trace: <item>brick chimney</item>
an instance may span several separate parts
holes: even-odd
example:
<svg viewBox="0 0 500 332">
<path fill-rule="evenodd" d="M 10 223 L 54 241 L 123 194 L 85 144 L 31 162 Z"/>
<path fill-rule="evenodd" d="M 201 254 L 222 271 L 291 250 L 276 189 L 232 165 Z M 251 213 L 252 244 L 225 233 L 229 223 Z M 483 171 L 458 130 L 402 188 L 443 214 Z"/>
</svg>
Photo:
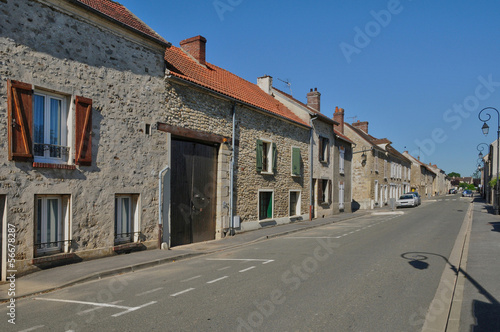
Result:
<svg viewBox="0 0 500 332">
<path fill-rule="evenodd" d="M 339 123 L 339 125 L 335 125 L 335 129 L 336 129 L 341 133 L 343 134 L 344 132 L 344 110 L 345 109 L 336 107 L 335 110 L 334 117 L 333 115 L 333 120 Z"/>
<path fill-rule="evenodd" d="M 361 130 L 367 134 L 368 134 L 368 125 L 369 123 L 367 121 L 361 122 L 358 119 L 358 121 L 352 124 L 352 126 Z"/>
<path fill-rule="evenodd" d="M 316 87 L 315 89 L 314 87 L 314 92 L 312 88 L 308 94 L 307 92 L 307 106 L 308 106 L 314 109 L 319 112 L 320 112 L 320 101 L 321 93 L 318 92 Z"/>
<path fill-rule="evenodd" d="M 181 48 L 189 54 L 195 59 L 202 65 L 206 65 L 206 39 L 199 35 L 198 36 L 183 40 L 180 43 Z"/>
<path fill-rule="evenodd" d="M 257 80 L 257 84 L 262 90 L 268 94 L 271 94 L 272 84 L 273 80 L 271 76 L 267 75 L 260 77 Z"/>
</svg>

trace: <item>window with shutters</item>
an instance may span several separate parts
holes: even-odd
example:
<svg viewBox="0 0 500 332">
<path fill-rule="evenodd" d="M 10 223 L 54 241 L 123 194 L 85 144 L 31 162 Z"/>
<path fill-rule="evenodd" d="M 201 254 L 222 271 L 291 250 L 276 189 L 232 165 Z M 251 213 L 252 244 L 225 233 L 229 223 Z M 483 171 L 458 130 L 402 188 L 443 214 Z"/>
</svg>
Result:
<svg viewBox="0 0 500 332">
<path fill-rule="evenodd" d="M 328 163 L 329 161 L 329 153 L 330 149 L 329 144 L 329 139 L 324 137 L 321 137 L 320 135 L 319 140 L 319 161 L 323 163 Z"/>
<path fill-rule="evenodd" d="M 35 234 L 35 253 L 37 257 L 62 252 L 68 252 L 70 246 L 69 231 L 69 207 L 70 197 L 67 195 L 35 195 L 35 223 L 36 227 Z"/>
<path fill-rule="evenodd" d="M 91 141 L 92 119 L 92 100 L 77 96 L 71 97 L 42 90 L 22 82 L 9 80 L 7 85 L 8 121 L 9 160 L 22 161 L 28 161 L 46 164 L 73 164 L 73 158 L 76 165 L 90 165 L 92 161 L 92 146 Z M 71 144 L 74 140 L 74 150 Z M 73 128 L 73 118 L 75 124 Z"/>
<path fill-rule="evenodd" d="M 291 150 L 291 175 L 297 177 L 301 176 L 301 159 L 300 148 L 296 147 L 292 147 Z"/>
<path fill-rule="evenodd" d="M 256 164 L 257 172 L 264 174 L 272 174 L 276 172 L 277 168 L 277 149 L 276 144 L 266 140 L 261 140 L 257 140 L 256 157 Z"/>
<path fill-rule="evenodd" d="M 289 216 L 293 216 L 300 215 L 301 207 L 301 192 L 299 191 L 290 191 L 289 202 Z"/>
<path fill-rule="evenodd" d="M 340 174 L 344 174 L 345 156 L 345 149 L 344 147 L 340 147 L 339 150 L 339 170 Z"/>
<path fill-rule="evenodd" d="M 273 217 L 273 191 L 263 190 L 259 190 L 259 197 L 258 206 L 259 216 L 259 220 L 270 219 L 274 218 Z"/>
</svg>

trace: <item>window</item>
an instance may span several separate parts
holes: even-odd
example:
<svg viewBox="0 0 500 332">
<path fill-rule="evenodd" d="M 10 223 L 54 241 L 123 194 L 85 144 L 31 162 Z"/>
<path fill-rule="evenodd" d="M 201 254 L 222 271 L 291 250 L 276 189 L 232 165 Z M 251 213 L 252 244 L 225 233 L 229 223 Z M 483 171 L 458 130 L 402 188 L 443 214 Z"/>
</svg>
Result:
<svg viewBox="0 0 500 332">
<path fill-rule="evenodd" d="M 317 180 L 318 190 L 318 203 L 321 204 L 327 204 L 331 203 L 331 191 L 332 189 L 331 180 L 323 179 L 319 179 Z"/>
<path fill-rule="evenodd" d="M 277 151 L 276 144 L 269 141 L 257 140 L 256 157 L 257 168 L 257 172 L 270 174 L 277 171 Z"/>
<path fill-rule="evenodd" d="M 292 147 L 291 158 L 291 175 L 294 176 L 301 176 L 301 159 L 300 148 L 296 147 Z"/>
<path fill-rule="evenodd" d="M 273 192 L 271 191 L 259 191 L 259 220 L 270 219 L 274 218 L 273 217 Z"/>
<path fill-rule="evenodd" d="M 301 199 L 301 192 L 299 191 L 290 191 L 289 211 L 289 216 L 293 216 L 300 215 L 301 211 L 301 207 L 300 203 Z"/>
<path fill-rule="evenodd" d="M 67 110 L 65 98 L 51 94 L 35 92 L 34 96 L 33 113 L 33 124 L 34 128 L 33 145 L 34 157 L 35 161 L 42 162 L 67 163 L 69 152 L 69 148 L 67 145 Z"/>
<path fill-rule="evenodd" d="M 56 195 L 37 195 L 35 199 L 35 209 L 36 231 L 35 248 L 37 256 L 56 253 L 63 251 L 65 252 L 69 250 L 69 244 L 67 232 L 69 221 L 68 219 L 69 215 L 69 197 Z"/>
<path fill-rule="evenodd" d="M 329 144 L 329 139 L 324 137 L 319 136 L 319 161 L 324 163 L 328 163 L 329 161 L 329 151 L 330 153 Z"/>
<path fill-rule="evenodd" d="M 344 147 L 340 147 L 339 152 L 339 168 L 340 174 L 344 174 L 345 154 L 345 149 Z"/>
<path fill-rule="evenodd" d="M 345 185 L 343 181 L 339 182 L 339 209 L 342 210 L 345 208 L 345 202 L 344 204 L 345 198 Z"/>
<path fill-rule="evenodd" d="M 384 160 L 384 178 L 387 178 L 387 160 Z"/>
<path fill-rule="evenodd" d="M 8 88 L 7 94 L 8 114 L 9 160 L 24 161 L 31 161 L 47 163 L 68 164 L 73 160 L 69 157 L 74 156 L 75 164 L 82 165 L 90 165 L 92 160 L 92 146 L 91 142 L 92 120 L 92 99 L 75 96 L 74 101 L 74 107 L 68 105 L 69 98 L 65 96 L 33 89 L 30 84 L 8 80 L 7 84 Z M 72 136 L 74 136 L 75 146 L 72 154 L 69 145 Z M 72 129 L 73 117 L 75 125 Z"/>
<path fill-rule="evenodd" d="M 378 173 L 378 151 L 374 151 L 374 171 Z"/>
<path fill-rule="evenodd" d="M 128 242 L 135 242 L 139 239 L 138 210 L 138 195 L 115 195 L 115 244 L 118 244 Z"/>
</svg>

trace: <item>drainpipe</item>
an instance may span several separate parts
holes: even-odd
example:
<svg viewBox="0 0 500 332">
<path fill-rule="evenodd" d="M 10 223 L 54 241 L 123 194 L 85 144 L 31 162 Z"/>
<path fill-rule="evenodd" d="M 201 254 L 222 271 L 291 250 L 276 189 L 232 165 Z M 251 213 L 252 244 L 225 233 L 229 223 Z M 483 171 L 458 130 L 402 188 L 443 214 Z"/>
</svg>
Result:
<svg viewBox="0 0 500 332">
<path fill-rule="evenodd" d="M 235 235 L 234 224 L 234 215 L 233 217 L 234 211 L 233 207 L 234 193 L 233 194 L 234 187 L 234 177 L 235 143 L 235 135 L 236 119 L 236 115 L 235 111 L 236 103 L 233 103 L 232 112 L 232 149 L 230 165 L 230 188 L 229 193 L 230 191 L 229 206 L 230 228 L 230 235 Z"/>
<path fill-rule="evenodd" d="M 314 189 L 313 184 L 313 153 L 313 142 L 314 144 L 313 135 L 314 130 L 313 125 L 313 121 L 317 119 L 317 115 L 316 115 L 310 118 L 310 124 L 311 128 L 310 133 L 310 197 L 309 216 L 309 220 L 312 220 L 312 217 L 314 205 L 314 197 L 313 193 Z"/>
<path fill-rule="evenodd" d="M 158 233 L 158 247 L 160 250 L 162 245 L 163 227 L 163 222 L 162 218 L 163 214 L 163 195 L 162 191 L 163 183 L 162 179 L 163 173 L 167 171 L 167 170 L 171 168 L 167 165 L 166 167 L 162 169 L 159 173 L 159 195 L 158 200 L 159 208 L 159 212 Z"/>
</svg>

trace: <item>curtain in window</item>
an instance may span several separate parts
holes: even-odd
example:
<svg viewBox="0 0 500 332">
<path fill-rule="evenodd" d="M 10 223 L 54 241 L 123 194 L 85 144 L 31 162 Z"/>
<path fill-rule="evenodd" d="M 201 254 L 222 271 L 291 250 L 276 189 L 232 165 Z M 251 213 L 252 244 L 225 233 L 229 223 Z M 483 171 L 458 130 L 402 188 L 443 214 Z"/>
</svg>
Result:
<svg viewBox="0 0 500 332">
<path fill-rule="evenodd" d="M 50 127 L 49 140 L 51 145 L 61 145 L 61 101 L 56 99 L 50 98 Z M 59 158 L 61 157 L 61 151 L 60 147 L 51 147 L 50 152 L 50 157 Z"/>
<path fill-rule="evenodd" d="M 45 96 L 35 95 L 34 102 L 34 130 L 35 156 L 43 156 L 44 152 L 43 145 L 36 145 L 39 144 L 44 144 L 45 118 L 45 114 L 44 110 L 45 100 Z"/>
</svg>

